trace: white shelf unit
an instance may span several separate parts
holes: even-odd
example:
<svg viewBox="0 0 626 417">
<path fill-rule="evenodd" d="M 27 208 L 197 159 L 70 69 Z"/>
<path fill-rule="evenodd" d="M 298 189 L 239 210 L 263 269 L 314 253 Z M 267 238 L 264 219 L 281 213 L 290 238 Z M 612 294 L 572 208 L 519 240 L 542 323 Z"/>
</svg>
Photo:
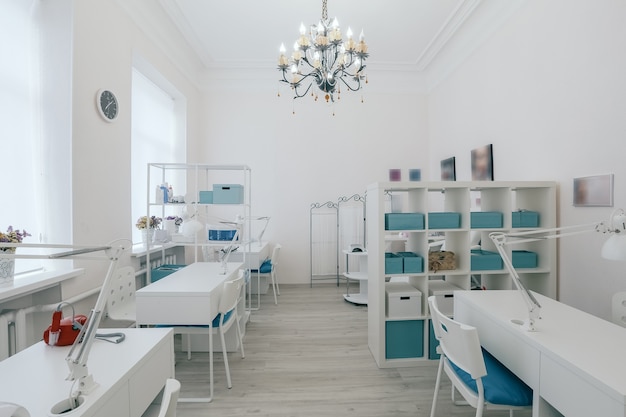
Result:
<svg viewBox="0 0 626 417">
<path fill-rule="evenodd" d="M 504 268 L 496 270 L 471 270 L 471 256 L 472 242 L 480 240 L 480 249 L 497 252 L 488 234 L 494 231 L 513 231 L 528 230 L 512 227 L 512 212 L 520 209 L 539 212 L 539 230 L 556 227 L 556 182 L 504 182 L 488 181 L 466 182 L 441 182 L 383 182 L 368 186 L 366 199 L 369 285 L 368 290 L 368 344 L 378 366 L 382 368 L 412 366 L 433 357 L 434 346 L 430 344 L 431 334 L 427 302 L 430 280 L 444 280 L 465 290 L 471 290 L 473 276 L 488 290 L 512 289 L 513 285 L 508 273 Z M 521 279 L 528 288 L 552 298 L 556 298 L 557 256 L 555 239 L 514 246 L 514 249 L 533 251 L 538 254 L 538 264 L 536 268 L 517 269 Z M 422 293 L 421 314 L 400 319 L 386 317 L 385 284 L 391 280 L 404 280 Z M 424 229 L 385 231 L 385 213 L 391 210 L 387 203 L 390 194 L 401 201 L 402 212 L 424 214 Z M 414 252 L 423 257 L 423 273 L 385 274 L 385 251 L 403 251 Z M 428 270 L 428 258 L 429 244 L 439 239 L 443 240 L 444 248 L 455 253 L 457 269 L 435 272 Z M 502 228 L 489 228 L 471 229 L 470 220 L 472 211 L 494 211 L 503 213 Z M 447 229 L 429 229 L 428 214 L 435 212 L 459 212 L 461 219 L 460 227 Z M 398 344 L 414 344 L 407 349 L 396 349 Z M 411 334 L 413 339 L 407 341 L 404 336 L 396 337 L 397 334 Z"/>
<path fill-rule="evenodd" d="M 238 214 L 244 220 L 240 230 L 239 242 L 243 245 L 249 244 L 251 237 L 251 224 L 249 220 L 251 215 L 251 169 L 245 165 L 224 165 L 173 163 L 149 163 L 147 167 L 147 212 L 149 216 L 155 215 L 164 219 L 168 216 L 177 216 L 181 217 L 192 216 L 202 224 L 202 229 L 191 237 L 172 243 L 185 248 L 187 262 L 196 262 L 203 259 L 203 249 L 223 247 L 230 241 L 208 241 L 208 225 L 220 225 L 222 221 L 234 222 Z M 199 191 L 212 191 L 214 184 L 237 184 L 243 186 L 243 202 L 239 204 L 218 204 L 200 203 Z M 174 188 L 174 196 L 184 196 L 184 203 L 164 203 L 156 202 L 156 187 L 163 183 L 170 183 Z M 147 243 L 147 265 L 150 265 L 150 247 L 153 243 Z M 150 268 L 147 269 L 147 283 L 151 283 Z"/>
<path fill-rule="evenodd" d="M 345 263 L 346 270 L 343 274 L 346 279 L 346 294 L 343 295 L 345 300 L 351 303 L 359 305 L 367 305 L 368 301 L 368 275 L 367 270 L 368 264 L 366 251 L 358 252 L 353 252 L 349 250 L 344 250 L 342 251 L 346 258 Z M 358 281 L 359 292 L 350 292 L 350 281 Z"/>
</svg>

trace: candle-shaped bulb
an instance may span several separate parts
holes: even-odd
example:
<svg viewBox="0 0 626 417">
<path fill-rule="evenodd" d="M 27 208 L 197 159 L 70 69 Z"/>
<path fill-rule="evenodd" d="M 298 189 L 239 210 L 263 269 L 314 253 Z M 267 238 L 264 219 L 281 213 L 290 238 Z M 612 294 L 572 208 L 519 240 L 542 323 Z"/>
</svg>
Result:
<svg viewBox="0 0 626 417">
<path fill-rule="evenodd" d="M 299 29 L 300 34 L 303 35 L 306 33 L 306 28 L 302 22 Z"/>
<path fill-rule="evenodd" d="M 337 18 L 335 17 L 332 22 L 331 26 L 334 30 L 335 29 L 339 27 L 339 24 Z"/>
<path fill-rule="evenodd" d="M 362 30 L 359 37 L 359 40 L 362 41 L 364 40 L 364 31 Z"/>
<path fill-rule="evenodd" d="M 352 38 L 353 34 L 353 33 L 350 27 L 348 27 L 348 29 L 346 33 L 347 38 L 350 39 Z"/>
<path fill-rule="evenodd" d="M 286 50 L 284 44 L 285 43 L 281 43 L 281 45 L 279 49 L 280 53 L 283 54 L 287 51 Z"/>
</svg>

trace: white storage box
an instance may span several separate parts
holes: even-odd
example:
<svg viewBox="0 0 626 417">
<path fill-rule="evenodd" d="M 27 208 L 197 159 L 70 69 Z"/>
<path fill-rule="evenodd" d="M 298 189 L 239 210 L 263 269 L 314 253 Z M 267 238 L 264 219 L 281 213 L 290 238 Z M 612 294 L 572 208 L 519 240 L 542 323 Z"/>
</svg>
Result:
<svg viewBox="0 0 626 417">
<path fill-rule="evenodd" d="M 385 285 L 386 295 L 386 313 L 388 318 L 408 318 L 422 316 L 422 293 L 408 283 L 404 282 L 390 282 Z"/>
<path fill-rule="evenodd" d="M 428 282 L 429 288 L 429 296 L 435 295 L 437 302 L 437 306 L 442 313 L 447 316 L 452 317 L 454 309 L 453 304 L 454 300 L 453 293 L 456 290 L 463 290 L 459 287 L 443 280 L 431 280 Z"/>
</svg>

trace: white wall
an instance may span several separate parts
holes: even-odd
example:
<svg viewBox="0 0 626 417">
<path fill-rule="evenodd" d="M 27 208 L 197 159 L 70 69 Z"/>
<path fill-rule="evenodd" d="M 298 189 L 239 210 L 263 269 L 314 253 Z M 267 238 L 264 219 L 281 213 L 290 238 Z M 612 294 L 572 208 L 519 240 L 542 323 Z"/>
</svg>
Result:
<svg viewBox="0 0 626 417">
<path fill-rule="evenodd" d="M 72 136 L 72 193 L 73 238 L 75 244 L 100 244 L 121 238 L 130 239 L 133 221 L 130 210 L 131 82 L 133 54 L 139 54 L 159 71 L 180 91 L 186 96 L 190 110 L 188 117 L 188 132 L 192 135 L 198 135 L 195 130 L 199 96 L 199 92 L 177 69 L 171 59 L 161 50 L 161 46 L 150 40 L 127 15 L 116 1 L 82 0 L 73 2 L 73 13 Z M 86 278 L 78 279 L 63 288 L 64 296 L 67 297 L 98 285 L 104 277 L 106 265 L 98 265 L 93 262 L 84 262 L 81 266 L 87 268 Z M 111 89 L 117 96 L 120 104 L 120 114 L 114 123 L 107 123 L 100 118 L 95 105 L 95 94 L 101 88 Z M 191 145 L 188 150 L 192 152 L 196 149 Z"/>
<path fill-rule="evenodd" d="M 268 215 L 272 218 L 265 235 L 269 241 L 283 244 L 279 274 L 282 283 L 309 283 L 309 217 L 311 204 L 335 201 L 340 197 L 349 197 L 356 193 L 363 195 L 369 183 L 388 180 L 388 168 L 402 168 L 405 179 L 409 168 L 427 169 L 428 159 L 426 104 L 424 96 L 371 94 L 366 91 L 364 103 L 359 103 L 361 95 L 342 93 L 341 102 L 335 106 L 335 117 L 327 105 L 308 98 L 301 99 L 295 104 L 296 115 L 292 114 L 292 99 L 285 90 L 279 99 L 274 89 L 265 93 L 242 93 L 224 92 L 207 94 L 204 110 L 206 135 L 201 140 L 205 147 L 200 157 L 209 163 L 245 163 L 252 168 L 252 191 L 253 215 Z"/>
<path fill-rule="evenodd" d="M 429 164 L 434 178 L 439 175 L 439 160 L 456 155 L 458 180 L 471 180 L 470 150 L 493 142 L 495 180 L 557 180 L 560 185 L 560 226 L 587 223 L 609 218 L 612 208 L 581 208 L 572 206 L 572 178 L 581 176 L 615 173 L 615 207 L 626 207 L 626 167 L 622 161 L 626 148 L 626 99 L 626 57 L 623 52 L 626 39 L 626 2 L 611 0 L 526 0 L 519 10 L 449 78 L 431 92 L 428 100 L 430 155 Z M 625 264 L 601 260 L 599 255 L 602 238 L 598 235 L 590 234 L 560 239 L 560 300 L 604 318 L 610 318 L 610 297 L 614 292 L 626 289 Z"/>
</svg>

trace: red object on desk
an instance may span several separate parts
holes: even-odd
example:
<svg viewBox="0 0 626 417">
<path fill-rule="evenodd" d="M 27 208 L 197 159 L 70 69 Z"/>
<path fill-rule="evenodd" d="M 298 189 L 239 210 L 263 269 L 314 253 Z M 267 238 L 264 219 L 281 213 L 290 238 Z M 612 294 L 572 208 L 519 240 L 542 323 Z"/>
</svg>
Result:
<svg viewBox="0 0 626 417">
<path fill-rule="evenodd" d="M 72 345 L 80 332 L 81 328 L 87 321 L 87 317 L 83 315 L 77 315 L 73 317 L 62 318 L 62 311 L 55 311 L 53 314 L 52 323 L 45 331 L 43 336 L 46 344 L 53 346 L 63 346 Z"/>
</svg>

